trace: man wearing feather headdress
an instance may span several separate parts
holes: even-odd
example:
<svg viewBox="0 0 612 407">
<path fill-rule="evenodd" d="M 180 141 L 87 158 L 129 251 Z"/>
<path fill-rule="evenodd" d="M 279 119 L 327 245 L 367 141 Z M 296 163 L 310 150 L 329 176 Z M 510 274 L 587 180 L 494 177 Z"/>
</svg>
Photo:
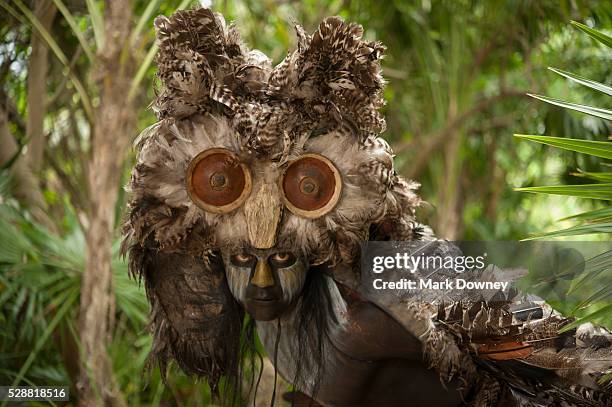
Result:
<svg viewBox="0 0 612 407">
<path fill-rule="evenodd" d="M 403 179 L 394 171 L 392 150 L 379 135 L 386 126 L 380 111 L 384 83 L 379 63 L 385 47 L 362 39 L 362 27 L 334 17 L 325 19 L 311 36 L 297 26 L 298 48 L 275 67 L 265 55 L 242 44 L 235 26 L 226 26 L 223 17 L 207 9 L 176 12 L 171 18 L 159 17 L 155 22 L 159 46 L 157 61 L 160 86 L 154 106 L 159 122 L 144 131 L 136 143 L 140 151 L 129 188 L 132 197 L 125 223 L 124 250 L 129 253 L 131 273 L 144 278 L 152 309 L 153 355 L 164 374 L 169 360 L 175 360 L 184 372 L 205 378 L 214 390 L 222 376 L 231 385 L 239 385 L 258 335 L 279 374 L 318 404 L 343 406 L 370 405 L 557 405 L 564 402 L 581 406 L 610 403 L 610 393 L 575 364 L 576 376 L 568 377 L 523 361 L 529 355 L 514 348 L 520 358 L 508 360 L 478 354 L 476 343 L 488 344 L 491 331 L 502 340 L 521 326 L 508 310 L 512 298 L 491 303 L 478 299 L 439 304 L 393 295 L 367 296 L 360 287 L 360 244 L 367 241 L 435 241 L 430 229 L 415 221 L 415 209 L 421 202 L 415 192 L 418 185 Z M 541 330 L 566 322 L 560 316 L 542 319 Z M 541 350 L 550 348 L 543 340 Z M 516 339 L 505 343 L 515 347 Z"/>
</svg>

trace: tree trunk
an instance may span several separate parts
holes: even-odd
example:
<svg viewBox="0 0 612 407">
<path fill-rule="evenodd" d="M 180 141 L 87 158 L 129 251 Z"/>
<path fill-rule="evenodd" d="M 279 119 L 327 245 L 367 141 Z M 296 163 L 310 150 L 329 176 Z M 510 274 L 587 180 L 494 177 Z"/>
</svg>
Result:
<svg viewBox="0 0 612 407">
<path fill-rule="evenodd" d="M 440 202 L 438 209 L 436 227 L 435 231 L 438 236 L 445 239 L 454 240 L 458 238 L 462 222 L 461 218 L 462 214 L 460 202 L 460 185 L 462 165 L 461 148 L 463 137 L 463 131 L 460 127 L 449 131 L 446 140 L 443 151 L 444 157 L 444 178 L 439 185 L 438 195 Z M 456 120 L 458 108 L 457 100 L 455 95 L 451 95 L 448 111 L 448 122 L 451 123 Z"/>
<path fill-rule="evenodd" d="M 442 238 L 451 240 L 455 240 L 459 238 L 460 231 L 462 224 L 462 214 L 460 202 L 461 159 L 460 152 L 462 137 L 461 130 L 451 133 L 444 150 L 445 165 L 444 169 L 445 175 L 440 184 L 438 195 L 440 202 L 437 213 L 437 226 L 435 229 L 437 235 Z"/>
<path fill-rule="evenodd" d="M 125 404 L 112 379 L 112 365 L 106 349 L 111 336 L 114 314 L 114 301 L 111 262 L 112 231 L 114 226 L 116 204 L 123 162 L 136 122 L 134 108 L 127 97 L 133 66 L 130 52 L 127 48 L 131 15 L 131 11 L 124 1 L 110 0 L 106 4 L 105 26 L 106 38 L 103 48 L 98 52 L 98 71 L 96 76 L 100 93 L 100 104 L 95 113 L 95 127 L 92 132 L 92 157 L 90 161 L 88 183 L 90 194 L 90 224 L 86 233 L 87 251 L 86 268 L 82 279 L 80 322 L 80 336 L 83 352 L 79 386 L 80 392 L 79 405 L 84 406 Z"/>
<path fill-rule="evenodd" d="M 26 130 L 26 135 L 29 142 L 26 157 L 30 169 L 35 175 L 40 170 L 43 157 L 43 152 L 45 144 L 43 124 L 46 110 L 46 81 L 48 66 L 48 53 L 49 49 L 43 38 L 35 31 L 32 36 L 31 45 L 31 52 L 28 64 L 27 93 L 27 102 L 28 110 Z M 35 15 L 45 29 L 49 32 L 57 10 L 55 6 L 51 0 L 37 0 L 35 8 Z"/>
<path fill-rule="evenodd" d="M 13 178 L 12 192 L 16 199 L 27 208 L 35 220 L 43 225 L 51 231 L 56 231 L 55 223 L 49 218 L 46 212 L 46 204 L 36 177 L 33 174 L 23 157 L 18 157 L 12 165 L 10 169 L 10 173 Z M 10 160 L 14 158 L 18 151 L 18 147 L 14 137 L 10 130 L 8 123 L 8 100 L 3 91 L 0 91 L 0 166 L 4 165 Z"/>
</svg>

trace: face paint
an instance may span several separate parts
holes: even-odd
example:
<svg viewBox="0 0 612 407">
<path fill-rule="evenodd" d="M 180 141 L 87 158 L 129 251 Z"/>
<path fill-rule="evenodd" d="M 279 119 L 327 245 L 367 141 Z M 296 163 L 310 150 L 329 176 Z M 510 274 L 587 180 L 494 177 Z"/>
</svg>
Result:
<svg viewBox="0 0 612 407">
<path fill-rule="evenodd" d="M 236 253 L 223 252 L 223 259 L 230 290 L 236 299 L 255 320 L 272 320 L 278 318 L 293 305 L 303 287 L 306 276 L 307 268 L 302 260 L 290 253 L 282 252 L 273 249 L 263 250 L 254 249 Z"/>
</svg>

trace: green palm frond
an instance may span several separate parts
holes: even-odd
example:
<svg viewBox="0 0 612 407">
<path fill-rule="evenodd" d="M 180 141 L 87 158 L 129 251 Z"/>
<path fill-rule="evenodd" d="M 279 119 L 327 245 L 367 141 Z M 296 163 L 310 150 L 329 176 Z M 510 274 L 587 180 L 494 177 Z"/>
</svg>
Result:
<svg viewBox="0 0 612 407">
<path fill-rule="evenodd" d="M 40 35 L 60 62 L 64 67 L 80 98 L 87 116 L 93 123 L 93 106 L 85 87 L 74 71 L 71 67 L 68 59 L 58 43 L 53 37 L 42 25 L 33 13 L 19 0 L 15 0 L 14 3 L 25 16 L 29 22 Z M 17 18 L 23 19 L 18 13 L 7 4 L 0 2 L 0 6 L 4 7 L 9 13 Z"/>
<path fill-rule="evenodd" d="M 581 225 L 577 225 L 567 228 L 549 232 L 534 235 L 522 240 L 531 240 L 547 238 L 551 238 L 573 236 L 579 236 L 595 234 L 607 234 L 612 233 L 612 222 L 597 222 L 597 223 Z"/>
<path fill-rule="evenodd" d="M 78 313 L 81 279 L 85 263 L 85 241 L 84 236 L 73 216 L 68 216 L 69 233 L 62 237 L 49 233 L 41 226 L 31 221 L 19 209 L 6 204 L 0 204 L 0 312 L 7 335 L 0 337 L 0 353 L 12 358 L 17 364 L 6 364 L 15 368 L 0 374 L 0 380 L 17 385 L 32 379 L 31 372 L 42 367 L 62 365 L 56 359 L 53 342 L 49 338 L 67 329 L 69 325 L 75 323 Z M 113 247 L 113 264 L 114 283 L 117 311 L 131 327 L 130 331 L 146 336 L 144 329 L 148 316 L 148 306 L 143 288 L 129 280 L 126 263 L 119 255 L 119 241 Z M 130 374 L 139 373 L 144 367 L 144 363 L 134 367 Z M 63 384 L 67 381 L 64 371 Z"/>
<path fill-rule="evenodd" d="M 532 141 L 575 152 L 587 154 L 608 159 L 612 159 L 612 143 L 608 142 L 585 140 L 560 137 L 539 136 L 533 135 L 526 135 L 514 134 L 515 137 Z"/>
<path fill-rule="evenodd" d="M 596 30 L 576 21 L 572 21 L 571 24 L 588 35 L 592 38 L 608 47 L 608 48 L 612 48 L 612 38 L 600 31 Z"/>
<path fill-rule="evenodd" d="M 91 17 L 91 23 L 93 28 L 96 45 L 98 49 L 102 49 L 104 45 L 105 39 L 105 34 L 104 18 L 96 1 L 94 0 L 86 0 L 86 3 L 89 14 Z"/>
<path fill-rule="evenodd" d="M 612 120 L 612 111 L 607 109 L 578 104 L 557 99 L 545 96 L 534 94 L 527 94 L 532 97 L 557 106 L 568 109 L 587 114 L 593 116 L 608 120 Z"/>
<path fill-rule="evenodd" d="M 608 206 L 612 198 L 612 172 L 591 172 L 578 169 L 573 175 L 592 179 L 599 182 L 594 184 L 539 186 L 514 189 L 523 192 L 571 196 L 579 198 L 587 198 L 606 201 L 606 207 L 566 217 L 562 220 L 573 220 L 580 223 L 571 227 L 532 236 L 526 240 L 595 234 L 612 234 L 612 207 Z M 565 311 L 579 319 L 562 329 L 567 330 L 574 328 L 584 322 L 595 321 L 609 325 L 612 320 L 612 305 L 607 301 L 612 293 L 612 284 L 609 280 L 612 267 L 612 249 L 596 256 L 591 268 L 570 282 L 566 294 L 578 302 L 573 308 Z M 596 141 L 571 138 L 515 134 L 517 138 L 608 160 L 612 159 L 612 143 L 608 141 Z M 587 114 L 605 120 L 612 120 L 612 111 L 604 108 L 574 103 L 539 95 L 529 95 L 547 103 Z M 574 82 L 612 97 L 612 87 L 572 73 L 553 68 L 548 69 Z M 612 49 L 612 38 L 601 32 L 577 22 L 572 22 L 573 25 L 607 47 Z M 564 307 L 563 302 L 559 302 L 559 306 Z M 599 281 L 598 285 L 592 282 Z M 604 281 L 600 281 L 603 276 Z"/>
<path fill-rule="evenodd" d="M 548 69 L 575 82 L 588 87 L 595 90 L 605 93 L 612 96 L 612 87 L 603 84 L 589 79 L 575 74 L 558 69 L 549 67 Z"/>
<path fill-rule="evenodd" d="M 525 192 L 545 194 L 573 196 L 575 197 L 608 200 L 612 199 L 612 184 L 597 183 L 599 184 L 566 185 L 541 186 L 520 188 L 516 188 L 515 190 Z"/>
<path fill-rule="evenodd" d="M 580 221 L 592 222 L 612 220 L 612 207 L 608 207 L 589 211 L 578 214 L 572 215 L 559 220 L 568 220 L 572 219 Z"/>
<path fill-rule="evenodd" d="M 84 36 L 83 33 L 79 27 L 77 21 L 73 15 L 62 1 L 63 0 L 53 0 L 58 10 L 59 10 L 77 38 L 83 50 L 89 59 L 90 61 L 94 61 L 94 54 L 87 40 Z"/>
<path fill-rule="evenodd" d="M 612 183 L 612 172 L 591 172 L 583 171 L 579 169 L 577 173 L 572 173 L 574 176 L 587 178 L 598 181 L 604 183 Z"/>
<path fill-rule="evenodd" d="M 609 304 L 601 308 L 565 326 L 559 331 L 560 333 L 568 331 L 575 328 L 584 323 L 593 321 L 599 318 L 605 317 L 612 314 L 612 304 Z"/>
<path fill-rule="evenodd" d="M 132 99 L 136 94 L 138 87 L 144 78 L 153 61 L 158 49 L 158 44 L 153 43 L 139 67 L 130 85 L 128 92 L 128 99 Z M 148 19 L 153 12 L 152 5 L 157 5 L 159 2 L 152 1 L 138 23 L 135 33 L 139 33 L 147 19 Z M 176 10 L 182 10 L 188 7 L 194 0 L 183 0 L 179 5 Z M 132 42 L 136 37 L 137 36 L 132 36 Z"/>
</svg>

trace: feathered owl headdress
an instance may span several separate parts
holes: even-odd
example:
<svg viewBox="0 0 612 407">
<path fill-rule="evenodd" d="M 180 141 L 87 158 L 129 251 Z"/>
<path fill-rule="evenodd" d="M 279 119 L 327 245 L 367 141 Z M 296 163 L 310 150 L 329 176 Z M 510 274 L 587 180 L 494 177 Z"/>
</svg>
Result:
<svg viewBox="0 0 612 407">
<path fill-rule="evenodd" d="M 129 187 L 131 199 L 124 229 L 124 249 L 129 252 L 131 273 L 145 278 L 148 297 L 153 306 L 154 354 L 163 364 L 174 357 L 185 371 L 206 376 L 213 381 L 235 365 L 236 340 L 226 340 L 239 332 L 242 313 L 229 293 L 218 254 L 224 248 L 248 245 L 258 248 L 284 247 L 303 256 L 309 264 L 343 264 L 358 274 L 359 244 L 369 239 L 410 240 L 424 230 L 413 223 L 415 207 L 421 202 L 414 192 L 417 185 L 404 180 L 393 170 L 393 156 L 389 145 L 378 136 L 386 126 L 380 113 L 383 85 L 380 63 L 384 48 L 380 43 L 362 40 L 363 27 L 333 17 L 325 19 L 311 37 L 297 26 L 297 49 L 274 68 L 267 56 L 242 44 L 236 27 L 227 26 L 222 16 L 207 9 L 180 11 L 169 18 L 160 17 L 155 20 L 159 50 L 156 61 L 161 85 L 153 106 L 159 121 L 141 134 L 135 145 L 140 149 Z"/>
</svg>

